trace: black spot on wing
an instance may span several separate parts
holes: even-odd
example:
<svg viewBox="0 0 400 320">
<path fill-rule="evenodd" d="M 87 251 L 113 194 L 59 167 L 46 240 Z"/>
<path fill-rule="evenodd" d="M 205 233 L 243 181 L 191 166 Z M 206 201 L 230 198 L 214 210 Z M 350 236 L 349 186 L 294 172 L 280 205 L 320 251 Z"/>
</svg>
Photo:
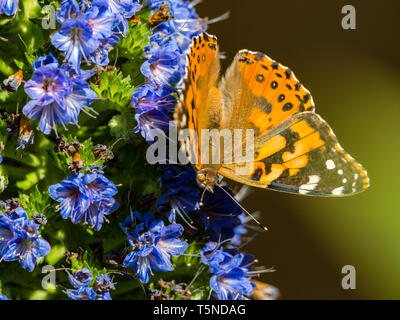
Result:
<svg viewBox="0 0 400 320">
<path fill-rule="evenodd" d="M 251 179 L 255 181 L 259 181 L 261 177 L 263 174 L 263 170 L 261 168 L 257 168 L 253 174 L 252 173 Z"/>
</svg>

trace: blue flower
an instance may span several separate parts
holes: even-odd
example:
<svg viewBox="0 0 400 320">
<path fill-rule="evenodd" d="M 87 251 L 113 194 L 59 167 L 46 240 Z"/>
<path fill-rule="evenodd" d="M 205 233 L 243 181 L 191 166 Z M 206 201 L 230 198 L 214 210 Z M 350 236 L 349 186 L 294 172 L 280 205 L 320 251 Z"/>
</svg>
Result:
<svg viewBox="0 0 400 320">
<path fill-rule="evenodd" d="M 0 0 L 0 14 L 4 14 L 10 16 L 14 15 L 18 8 L 18 4 L 19 0 Z"/>
<path fill-rule="evenodd" d="M 141 9 L 141 5 L 140 4 L 139 5 L 137 0 L 106 0 L 112 12 L 120 14 L 124 17 L 127 18 L 131 18 L 135 13 Z"/>
<path fill-rule="evenodd" d="M 101 229 L 102 225 L 106 220 L 105 216 L 110 214 L 117 210 L 119 206 L 115 199 L 110 197 L 111 198 L 106 198 L 97 202 L 92 203 L 89 207 L 84 213 L 82 217 L 82 221 L 84 221 L 89 227 L 95 229 L 93 230 L 98 231 Z"/>
<path fill-rule="evenodd" d="M 51 248 L 48 242 L 39 236 L 39 229 L 40 225 L 31 220 L 29 220 L 25 217 L 18 218 L 13 220 L 2 215 L 2 220 L 1 228 L 4 239 L 1 243 L 1 259 L 5 261 L 19 261 L 23 268 L 24 268 L 31 272 L 33 271 L 37 262 L 37 259 L 45 256 L 50 252 Z M 9 223 L 10 221 L 12 224 L 12 229 Z"/>
<path fill-rule="evenodd" d="M 49 190 L 50 197 L 59 202 L 58 210 L 60 210 L 62 218 L 65 219 L 71 218 L 73 223 L 78 223 L 79 221 L 76 217 L 80 217 L 83 212 L 89 207 L 90 203 L 90 193 L 85 187 L 82 179 L 84 175 L 82 174 L 77 175 L 73 174 L 58 184 L 50 186 L 48 192 Z"/>
<path fill-rule="evenodd" d="M 139 113 L 143 113 L 154 110 L 158 110 L 164 112 L 170 112 L 174 110 L 177 100 L 172 94 L 176 91 L 173 87 L 167 85 L 163 86 L 155 86 L 151 84 L 146 84 L 136 89 L 131 98 L 132 100 L 132 105 Z"/>
<path fill-rule="evenodd" d="M 141 133 L 142 137 L 146 139 L 146 141 L 154 141 L 156 138 L 156 132 L 159 130 L 164 131 L 168 131 L 170 119 L 167 112 L 163 111 L 156 110 L 152 110 L 147 112 L 141 113 L 136 113 L 135 118 L 138 124 L 134 129 L 134 133 Z"/>
<path fill-rule="evenodd" d="M 75 19 L 80 13 L 80 8 L 78 2 L 75 0 L 63 0 L 56 14 L 57 21 L 61 24 L 66 20 L 69 19 Z"/>
<path fill-rule="evenodd" d="M 110 39 L 105 39 L 100 41 L 98 47 L 94 52 L 89 55 L 89 59 L 97 65 L 104 66 L 109 64 L 109 58 L 108 54 L 112 47 L 112 45 L 116 44 L 115 39 L 113 38 L 108 38 Z"/>
<path fill-rule="evenodd" d="M 93 0 L 95 1 L 84 3 L 85 9 L 79 18 L 83 21 L 86 21 L 90 26 L 95 38 L 99 40 L 108 38 L 114 35 L 113 30 L 119 22 L 118 18 L 115 13 L 111 11 L 107 1 L 101 0 Z"/>
<path fill-rule="evenodd" d="M 209 265 L 209 270 L 211 273 L 215 273 L 219 271 L 220 269 L 220 264 L 223 264 L 227 257 L 222 248 L 221 248 L 219 243 L 213 242 L 208 242 L 203 248 L 200 253 L 201 257 L 201 261 L 205 264 Z"/>
<path fill-rule="evenodd" d="M 58 21 L 62 24 L 61 28 L 52 35 L 51 42 L 58 49 L 63 52 L 67 60 L 71 62 L 74 68 L 78 69 L 83 58 L 88 64 L 91 61 L 99 65 L 107 65 L 109 62 L 108 53 L 114 44 L 118 43 L 120 35 L 126 35 L 128 24 L 126 18 L 132 16 L 136 11 L 140 9 L 140 5 L 135 1 L 123 0 L 125 1 L 103 0 L 95 0 L 91 2 L 83 2 L 79 5 L 75 0 L 64 0 L 57 15 Z"/>
<path fill-rule="evenodd" d="M 109 276 L 105 274 L 102 274 L 97 277 L 96 276 L 95 283 L 96 291 L 101 292 L 108 292 L 111 290 L 115 290 L 115 288 L 114 284 Z"/>
<path fill-rule="evenodd" d="M 182 60 L 182 55 L 177 46 L 174 42 L 171 42 L 167 45 L 160 47 L 158 47 L 152 50 L 150 58 L 146 61 L 145 61 L 141 67 L 141 71 L 143 75 L 153 82 L 158 85 L 176 84 L 180 81 L 182 74 L 182 69 L 180 63 Z"/>
<path fill-rule="evenodd" d="M 220 269 L 218 271 L 214 270 L 216 274 L 210 279 L 210 286 L 215 293 L 218 300 L 232 300 L 245 299 L 253 293 L 255 285 L 251 280 L 251 276 L 246 265 L 249 257 L 239 253 L 234 256 L 229 255 L 228 253 L 224 253 L 227 259 L 220 265 Z"/>
<path fill-rule="evenodd" d="M 24 209 L 19 205 L 19 202 L 15 208 L 11 207 L 7 208 L 5 215 L 9 218 L 13 220 L 16 220 L 21 218 L 28 219 L 28 217 Z"/>
<path fill-rule="evenodd" d="M 87 287 L 81 287 L 79 288 L 74 290 L 70 289 L 66 290 L 67 295 L 70 299 L 75 300 L 95 300 L 96 298 L 96 293 L 93 288 Z"/>
<path fill-rule="evenodd" d="M 155 131 L 153 130 L 159 129 L 167 132 L 169 128 L 170 119 L 168 115 L 169 112 L 173 111 L 176 104 L 176 99 L 172 94 L 176 91 L 173 87 L 166 85 L 157 87 L 151 84 L 146 84 L 136 89 L 132 96 L 132 105 L 137 111 L 135 118 L 138 124 L 134 129 L 135 134 L 140 132 L 147 141 L 154 141 L 155 137 Z"/>
<path fill-rule="evenodd" d="M 232 239 L 235 235 L 236 228 L 241 225 L 241 221 L 239 217 L 242 212 L 242 210 L 239 205 L 228 196 L 224 191 L 219 188 L 216 188 L 213 193 L 206 192 L 204 198 L 203 205 L 200 207 L 199 214 L 205 226 L 205 228 L 211 232 L 210 237 L 211 241 L 224 241 L 228 239 Z M 227 187 L 223 187 L 226 191 L 232 195 L 231 191 Z"/>
<path fill-rule="evenodd" d="M 124 264 L 125 267 L 133 267 L 136 274 L 142 283 L 147 283 L 152 275 L 153 270 L 166 272 L 174 269 L 170 261 L 171 256 L 179 256 L 185 252 L 188 246 L 186 242 L 179 239 L 183 232 L 183 228 L 180 224 L 175 224 L 164 226 L 163 221 L 155 220 L 154 215 L 149 212 L 143 217 L 137 212 L 125 222 L 125 233 L 127 229 L 126 224 L 130 222 L 134 224 L 130 226 L 131 231 L 128 236 L 128 240 L 133 250 L 125 257 Z"/>
<path fill-rule="evenodd" d="M 89 286 L 92 281 L 93 280 L 91 272 L 86 268 L 84 268 L 77 271 L 72 275 L 68 272 L 68 277 L 69 281 L 74 288 L 79 289 L 79 288 Z"/>
<path fill-rule="evenodd" d="M 0 300 L 9 300 L 7 296 L 3 294 L 0 294 Z"/>
<path fill-rule="evenodd" d="M 91 201 L 99 201 L 115 196 L 118 192 L 115 184 L 103 175 L 98 173 L 92 173 L 84 175 L 82 179 L 86 189 L 90 190 L 91 196 Z"/>
<path fill-rule="evenodd" d="M 100 43 L 99 39 L 95 37 L 93 30 L 90 24 L 86 21 L 75 19 L 69 19 L 64 21 L 59 31 L 55 32 L 51 37 L 51 43 L 59 50 L 63 52 L 67 60 L 78 70 L 79 67 L 83 56 L 88 63 L 87 57 L 91 54 L 98 48 Z"/>
<path fill-rule="evenodd" d="M 34 71 L 41 68 L 45 66 L 53 68 L 58 68 L 59 64 L 58 60 L 56 59 L 52 53 L 47 54 L 49 55 L 39 57 L 32 65 Z"/>
<path fill-rule="evenodd" d="M 188 219 L 187 214 L 188 213 L 197 209 L 200 198 L 200 189 L 196 186 L 195 181 L 196 174 L 191 166 L 161 165 L 160 167 L 163 172 L 161 179 L 161 187 L 167 191 L 157 200 L 157 206 L 167 206 L 171 209 L 168 213 L 169 221 L 172 223 L 176 221 L 176 216 L 177 214 L 184 219 Z"/>
<path fill-rule="evenodd" d="M 115 290 L 115 288 L 114 284 L 109 276 L 105 274 L 100 274 L 95 280 L 95 288 L 98 294 L 97 299 L 100 300 L 112 300 L 110 293 L 110 290 Z"/>
<path fill-rule="evenodd" d="M 112 281 L 108 275 L 104 274 L 97 276 L 94 283 L 95 290 L 90 286 L 93 280 L 91 271 L 86 268 L 78 270 L 72 275 L 68 272 L 68 277 L 71 284 L 75 289 L 70 289 L 66 290 L 67 296 L 74 300 L 97 300 L 112 300 L 109 291 L 115 289 L 114 285 Z"/>
<path fill-rule="evenodd" d="M 70 64 L 63 64 L 59 69 L 57 60 L 51 55 L 40 57 L 33 65 L 34 72 L 32 77 L 25 85 L 25 91 L 32 100 L 27 103 L 23 109 L 23 113 L 28 117 L 32 119 L 38 119 L 39 123 L 39 127 L 43 133 L 49 134 L 53 128 L 56 132 L 56 122 L 64 126 L 69 123 L 78 124 L 78 116 L 81 110 L 88 113 L 85 109 L 92 110 L 88 107 L 97 96 L 95 92 L 91 90 L 85 80 L 87 79 L 88 73 L 84 71 L 81 76 L 77 73 L 72 71 Z"/>
<path fill-rule="evenodd" d="M 0 260 L 6 251 L 9 245 L 9 243 L 17 237 L 14 231 L 14 226 L 13 221 L 9 218 L 3 215 L 0 215 Z"/>
<path fill-rule="evenodd" d="M 101 228 L 106 216 L 117 210 L 118 204 L 113 197 L 118 192 L 115 184 L 100 173 L 92 173 L 85 175 L 81 173 L 77 175 L 73 174 L 58 184 L 49 187 L 49 193 L 52 198 L 61 203 L 58 207 L 64 220 L 70 218 L 74 224 L 81 222 L 87 223 L 89 227 L 99 232 Z"/>
</svg>

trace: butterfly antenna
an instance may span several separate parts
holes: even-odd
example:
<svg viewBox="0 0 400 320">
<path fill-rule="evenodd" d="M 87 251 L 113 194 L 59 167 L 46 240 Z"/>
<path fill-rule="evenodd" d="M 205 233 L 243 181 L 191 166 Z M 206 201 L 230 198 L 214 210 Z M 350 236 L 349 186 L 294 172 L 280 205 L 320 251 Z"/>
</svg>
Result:
<svg viewBox="0 0 400 320">
<path fill-rule="evenodd" d="M 203 201 L 205 193 L 207 190 L 208 189 L 204 188 L 200 199 L 199 205 L 202 206 L 203 206 Z"/>
<path fill-rule="evenodd" d="M 268 228 L 264 226 L 249 212 L 236 200 L 233 196 L 222 187 L 218 185 L 217 185 L 220 189 L 224 191 L 237 205 L 251 218 L 257 225 L 263 229 L 263 231 L 268 231 Z"/>
</svg>

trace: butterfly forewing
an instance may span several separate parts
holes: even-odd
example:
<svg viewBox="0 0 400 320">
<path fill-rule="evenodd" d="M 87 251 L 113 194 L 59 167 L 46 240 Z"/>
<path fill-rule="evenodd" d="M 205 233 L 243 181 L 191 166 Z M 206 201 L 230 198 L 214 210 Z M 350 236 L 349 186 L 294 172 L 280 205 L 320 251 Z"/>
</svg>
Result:
<svg viewBox="0 0 400 320">
<path fill-rule="evenodd" d="M 201 129 L 208 129 L 212 127 L 219 128 L 221 120 L 222 110 L 222 100 L 221 96 L 216 88 L 218 83 L 220 70 L 219 52 L 216 38 L 205 33 L 195 37 L 187 55 L 187 66 L 185 79 L 180 101 L 176 109 L 174 117 L 177 123 L 178 128 L 178 132 L 183 129 L 189 129 L 192 133 L 190 137 L 185 144 L 187 151 L 190 147 L 194 151 L 196 159 L 192 159 L 196 164 L 197 169 L 201 167 L 200 147 Z M 196 132 L 196 136 L 192 135 Z"/>
<path fill-rule="evenodd" d="M 288 68 L 281 65 L 262 53 L 252 52 L 245 50 L 241 50 L 236 56 L 232 64 L 227 71 L 225 76 L 222 80 L 220 86 L 224 101 L 224 114 L 226 114 L 226 127 L 244 128 L 254 128 L 256 135 L 260 135 L 277 126 L 294 114 L 305 111 L 314 111 L 314 103 L 309 91 L 302 86 L 295 76 Z"/>
</svg>

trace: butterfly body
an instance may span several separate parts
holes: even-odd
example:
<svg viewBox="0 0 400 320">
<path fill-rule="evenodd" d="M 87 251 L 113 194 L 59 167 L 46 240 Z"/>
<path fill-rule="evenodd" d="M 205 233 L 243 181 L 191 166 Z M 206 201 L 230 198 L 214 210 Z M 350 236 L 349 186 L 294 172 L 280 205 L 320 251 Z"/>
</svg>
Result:
<svg viewBox="0 0 400 320">
<path fill-rule="evenodd" d="M 180 101 L 175 110 L 174 118 L 178 127 L 178 134 L 189 128 L 190 134 L 183 139 L 186 150 L 191 151 L 191 160 L 197 171 L 197 182 L 204 188 L 212 192 L 218 174 L 238 182 L 257 187 L 307 195 L 332 196 L 341 196 L 355 193 L 365 190 L 369 184 L 367 173 L 362 166 L 343 150 L 329 125 L 315 113 L 314 101 L 309 91 L 300 83 L 291 70 L 281 65 L 262 53 L 243 50 L 238 53 L 224 76 L 220 79 L 220 65 L 217 38 L 204 33 L 194 39 L 187 57 L 187 69 Z M 226 138 L 222 133 L 216 140 L 208 141 L 202 135 L 204 130 L 228 133 L 237 131 L 241 133 L 226 144 Z M 232 156 L 238 154 L 242 156 L 242 161 L 238 161 Z M 210 161 L 216 154 L 221 161 Z M 246 135 L 249 131 L 252 135 L 252 139 L 248 140 Z"/>
</svg>

